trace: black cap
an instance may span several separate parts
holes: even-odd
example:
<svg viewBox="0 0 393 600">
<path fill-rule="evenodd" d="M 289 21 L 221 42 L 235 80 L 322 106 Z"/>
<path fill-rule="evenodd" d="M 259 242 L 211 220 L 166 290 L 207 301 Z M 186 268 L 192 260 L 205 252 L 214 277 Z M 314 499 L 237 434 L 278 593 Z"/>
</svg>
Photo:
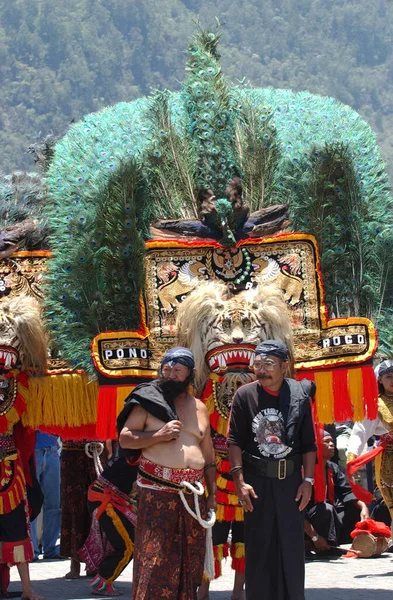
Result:
<svg viewBox="0 0 393 600">
<path fill-rule="evenodd" d="M 264 359 L 268 356 L 276 356 L 284 361 L 289 361 L 289 355 L 287 346 L 282 342 L 278 340 L 266 340 L 257 345 L 255 351 L 255 355 L 261 355 Z"/>
</svg>

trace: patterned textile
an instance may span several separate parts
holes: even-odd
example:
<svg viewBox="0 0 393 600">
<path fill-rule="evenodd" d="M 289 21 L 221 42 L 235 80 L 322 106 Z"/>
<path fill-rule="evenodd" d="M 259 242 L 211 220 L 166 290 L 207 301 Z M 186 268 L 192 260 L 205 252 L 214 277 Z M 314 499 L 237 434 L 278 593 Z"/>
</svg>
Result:
<svg viewBox="0 0 393 600">
<path fill-rule="evenodd" d="M 161 490 L 165 489 L 166 492 L 178 493 L 179 490 L 189 494 L 189 489 L 181 487 L 181 481 L 186 481 L 192 483 L 203 480 L 204 474 L 203 469 L 187 469 L 166 467 L 152 462 L 146 458 L 142 456 L 140 460 L 137 480 L 138 486 L 153 489 Z"/>
<path fill-rule="evenodd" d="M 88 496 L 88 505 L 93 517 L 89 535 L 85 543 L 79 551 L 79 555 L 89 571 L 99 570 L 100 574 L 104 576 L 106 583 L 112 583 L 132 558 L 133 549 L 134 527 L 136 523 L 136 515 L 132 499 L 117 488 L 110 482 L 101 476 L 89 489 Z M 101 566 L 105 572 L 101 574 Z"/>
<path fill-rule="evenodd" d="M 85 563 L 88 571 L 93 572 L 97 570 L 102 560 L 112 552 L 113 552 L 113 548 L 101 528 L 99 522 L 96 517 L 97 512 L 97 508 L 92 514 L 92 521 L 89 534 L 84 544 L 78 552 L 81 561 Z"/>
<path fill-rule="evenodd" d="M 199 524 L 185 509 L 179 495 L 153 489 L 140 488 L 138 502 L 138 523 L 134 551 L 134 563 L 132 600 L 156 600 L 160 598 L 167 598 L 171 600 L 193 600 L 195 591 L 202 581 L 205 552 L 205 531 Z M 205 502 L 200 498 L 201 517 L 206 518 Z M 194 500 L 191 495 L 186 498 L 192 509 Z"/>
<path fill-rule="evenodd" d="M 61 522 L 60 555 L 80 560 L 78 553 L 88 536 L 91 524 L 91 517 L 88 510 L 87 501 L 88 488 L 95 480 L 97 476 L 95 471 L 93 459 L 87 457 L 84 447 L 88 440 L 82 442 L 73 442 L 69 441 L 63 445 L 61 456 L 61 507 L 62 515 Z"/>
</svg>

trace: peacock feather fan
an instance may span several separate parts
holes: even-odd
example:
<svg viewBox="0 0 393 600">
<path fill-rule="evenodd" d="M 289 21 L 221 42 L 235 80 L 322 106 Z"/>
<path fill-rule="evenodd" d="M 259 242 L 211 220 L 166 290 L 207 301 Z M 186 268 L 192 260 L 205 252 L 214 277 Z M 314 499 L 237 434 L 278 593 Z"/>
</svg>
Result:
<svg viewBox="0 0 393 600">
<path fill-rule="evenodd" d="M 241 119 L 242 115 L 236 96 L 229 87 L 222 74 L 219 61 L 220 57 L 217 48 L 220 37 L 219 31 L 211 32 L 200 30 L 191 41 L 189 48 L 189 56 L 186 67 L 187 77 L 184 85 L 183 98 L 189 117 L 186 135 L 192 142 L 197 158 L 196 165 L 196 184 L 203 189 L 212 189 L 217 197 L 225 197 L 228 184 L 232 178 L 240 175 L 240 170 L 237 162 L 235 138 L 236 124 L 237 120 Z"/>
<path fill-rule="evenodd" d="M 288 205 L 294 229 L 314 233 L 320 245 L 327 300 L 331 314 L 367 316 L 379 323 L 382 348 L 393 339 L 392 319 L 393 293 L 390 255 L 393 239 L 391 222 L 392 200 L 386 175 L 373 132 L 355 111 L 331 98 L 320 97 L 305 92 L 230 86 L 221 72 L 218 50 L 220 32 L 199 29 L 189 47 L 185 82 L 182 92 L 156 92 L 151 97 L 107 108 L 72 126 L 66 136 L 56 144 L 47 177 L 48 201 L 45 209 L 51 230 L 50 244 L 53 254 L 49 267 L 46 306 L 48 321 L 64 358 L 74 365 L 90 369 L 89 344 L 97 332 L 114 329 L 134 329 L 138 324 L 138 300 L 144 284 L 144 243 L 159 220 L 173 218 L 172 231 L 217 239 L 228 245 L 260 231 L 255 225 L 262 222 L 264 211 Z"/>
</svg>

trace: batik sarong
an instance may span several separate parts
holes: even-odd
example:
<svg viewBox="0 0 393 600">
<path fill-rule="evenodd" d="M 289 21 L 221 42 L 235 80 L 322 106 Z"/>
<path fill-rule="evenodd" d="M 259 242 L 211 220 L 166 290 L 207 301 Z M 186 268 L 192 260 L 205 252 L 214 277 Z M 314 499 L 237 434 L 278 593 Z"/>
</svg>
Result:
<svg viewBox="0 0 393 600">
<path fill-rule="evenodd" d="M 173 469 L 156 465 L 142 457 L 138 479 L 138 520 L 134 551 L 133 591 L 132 596 L 133 600 L 156 600 L 161 597 L 171 600 L 194 600 L 196 588 L 202 583 L 205 552 L 205 530 L 186 510 L 179 495 L 182 480 L 194 483 L 203 479 L 203 470 L 183 469 Z M 193 494 L 185 493 L 185 497 L 190 507 L 195 511 Z M 201 517 L 206 518 L 205 500 L 200 498 Z"/>
<path fill-rule="evenodd" d="M 95 480 L 97 476 L 95 471 L 93 459 L 88 457 L 85 452 L 85 445 L 90 440 L 74 441 L 63 442 L 61 457 L 61 523 L 60 552 L 62 556 L 80 560 L 78 552 L 87 538 L 90 530 L 91 522 L 91 516 L 88 510 L 87 501 L 88 488 Z"/>
</svg>

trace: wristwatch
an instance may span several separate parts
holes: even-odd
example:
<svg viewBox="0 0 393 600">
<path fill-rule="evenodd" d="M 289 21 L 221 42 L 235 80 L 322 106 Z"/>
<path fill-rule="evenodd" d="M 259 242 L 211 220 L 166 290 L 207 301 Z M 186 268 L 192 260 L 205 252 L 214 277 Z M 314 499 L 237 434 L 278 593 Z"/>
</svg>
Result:
<svg viewBox="0 0 393 600">
<path fill-rule="evenodd" d="M 311 541 L 314 543 L 315 542 L 319 539 L 319 535 L 317 534 L 315 534 L 315 535 L 311 537 Z"/>
<path fill-rule="evenodd" d="M 304 477 L 303 481 L 309 482 L 312 485 L 314 485 L 314 478 L 306 477 Z"/>
</svg>

